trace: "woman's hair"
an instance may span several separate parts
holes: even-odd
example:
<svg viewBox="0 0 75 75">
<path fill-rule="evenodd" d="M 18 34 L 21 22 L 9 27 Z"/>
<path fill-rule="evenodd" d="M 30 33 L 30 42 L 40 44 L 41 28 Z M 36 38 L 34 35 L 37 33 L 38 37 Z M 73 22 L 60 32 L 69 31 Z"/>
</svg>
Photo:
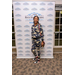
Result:
<svg viewBox="0 0 75 75">
<path fill-rule="evenodd" d="M 39 17 L 38 16 L 34 16 L 33 19 L 33 21 L 35 17 L 37 17 L 39 21 Z"/>
</svg>

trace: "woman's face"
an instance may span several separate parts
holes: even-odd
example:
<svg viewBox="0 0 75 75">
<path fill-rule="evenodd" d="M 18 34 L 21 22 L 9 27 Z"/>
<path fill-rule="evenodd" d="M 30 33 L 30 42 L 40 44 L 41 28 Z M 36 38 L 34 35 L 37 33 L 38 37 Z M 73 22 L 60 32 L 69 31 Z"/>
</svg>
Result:
<svg viewBox="0 0 75 75">
<path fill-rule="evenodd" d="M 34 23 L 38 23 L 38 17 L 35 17 L 34 19 Z"/>
</svg>

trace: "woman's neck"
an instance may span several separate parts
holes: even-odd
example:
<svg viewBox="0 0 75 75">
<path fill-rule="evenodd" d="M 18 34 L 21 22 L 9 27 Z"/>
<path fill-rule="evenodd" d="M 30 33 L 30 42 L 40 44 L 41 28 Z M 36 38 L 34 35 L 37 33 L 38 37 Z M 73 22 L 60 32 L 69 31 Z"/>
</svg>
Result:
<svg viewBox="0 0 75 75">
<path fill-rule="evenodd" d="M 39 23 L 34 23 L 34 27 L 35 26 Z"/>
</svg>

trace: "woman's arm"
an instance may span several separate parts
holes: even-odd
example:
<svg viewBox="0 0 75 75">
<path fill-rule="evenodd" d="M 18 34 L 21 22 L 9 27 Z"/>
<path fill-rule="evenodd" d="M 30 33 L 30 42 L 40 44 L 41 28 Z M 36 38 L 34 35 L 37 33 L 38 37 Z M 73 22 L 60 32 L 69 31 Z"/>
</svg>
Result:
<svg viewBox="0 0 75 75">
<path fill-rule="evenodd" d="M 44 34 L 43 29 L 41 24 L 40 26 L 40 30 L 41 36 L 41 40 L 44 41 Z"/>
</svg>

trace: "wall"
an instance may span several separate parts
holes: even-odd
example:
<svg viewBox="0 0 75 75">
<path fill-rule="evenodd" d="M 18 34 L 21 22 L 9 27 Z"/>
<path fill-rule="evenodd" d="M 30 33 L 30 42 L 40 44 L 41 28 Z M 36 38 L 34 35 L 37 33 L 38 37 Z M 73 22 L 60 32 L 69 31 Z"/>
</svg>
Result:
<svg viewBox="0 0 75 75">
<path fill-rule="evenodd" d="M 56 5 L 57 4 L 62 4 L 62 0 L 12 0 L 12 3 L 14 1 L 18 1 L 16 2 L 21 1 L 54 1 Z"/>
<path fill-rule="evenodd" d="M 62 4 L 62 0 L 35 0 L 38 1 L 54 1 L 56 5 L 57 4 Z M 53 52 L 62 52 L 62 48 L 53 48 Z M 15 2 L 22 1 L 36 1 L 34 0 L 12 0 L 12 2 L 17 1 Z M 14 47 L 12 50 L 12 53 L 16 53 L 16 49 Z"/>
</svg>

